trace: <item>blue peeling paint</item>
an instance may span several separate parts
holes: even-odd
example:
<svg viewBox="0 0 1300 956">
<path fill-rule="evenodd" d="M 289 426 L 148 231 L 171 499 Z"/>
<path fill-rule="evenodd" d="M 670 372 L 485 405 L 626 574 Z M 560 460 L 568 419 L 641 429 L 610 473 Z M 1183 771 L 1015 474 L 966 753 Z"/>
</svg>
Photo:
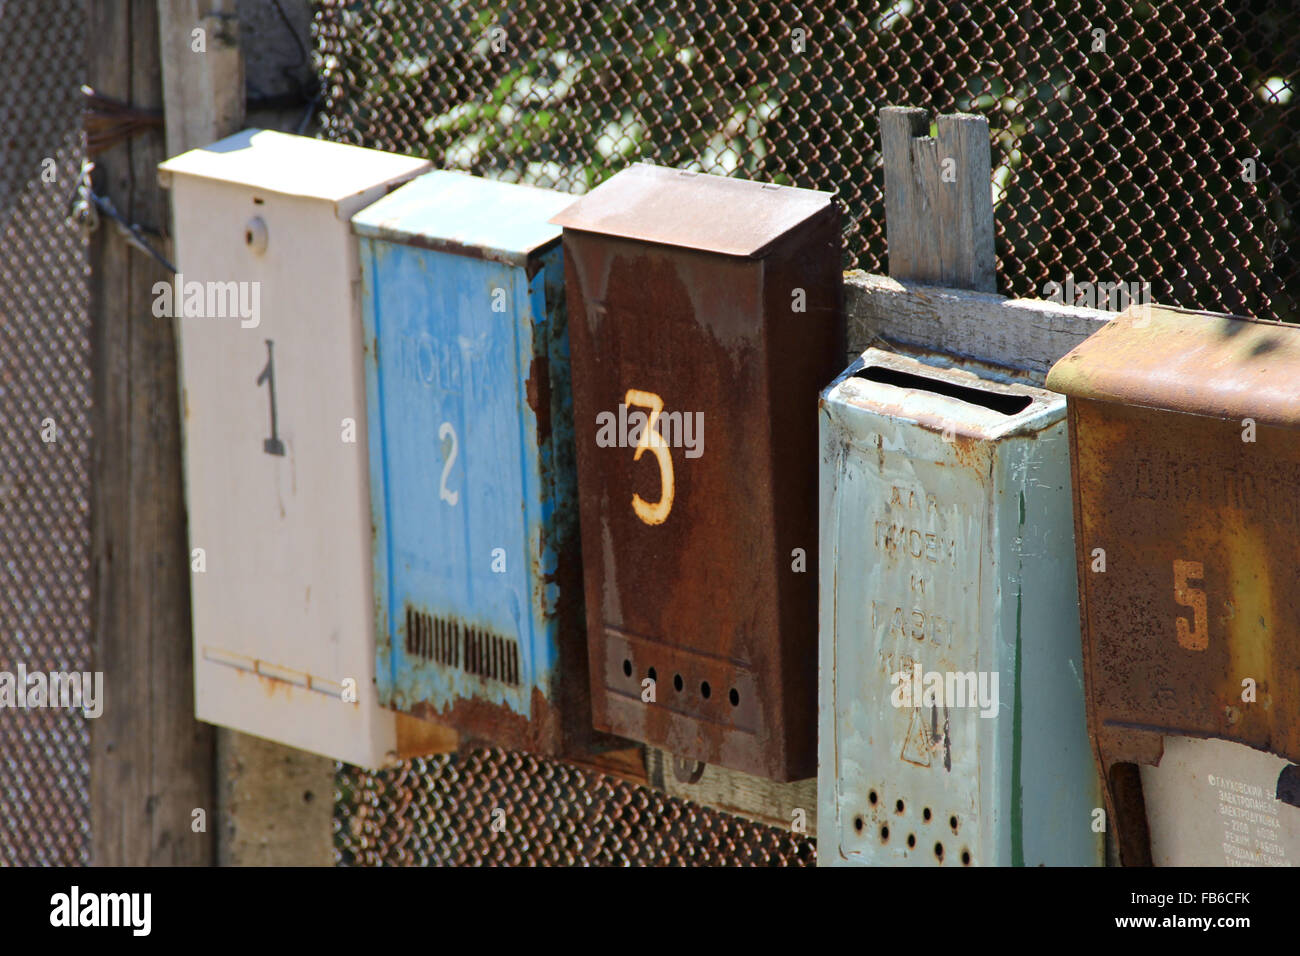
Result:
<svg viewBox="0 0 1300 956">
<path fill-rule="evenodd" d="M 572 200 L 563 194 L 440 172 L 423 176 L 366 209 L 353 220 L 361 248 L 377 625 L 377 681 L 381 702 L 405 711 L 422 702 L 439 712 L 471 696 L 530 717 L 533 688 L 553 698 L 558 657 L 556 570 L 562 550 L 576 547 L 576 497 L 559 229 L 545 222 Z M 518 684 L 467 670 L 463 644 L 456 664 L 407 651 L 407 607 L 453 626 L 505 638 L 518 644 Z M 550 430 L 541 429 L 529 395 L 549 405 Z"/>
</svg>

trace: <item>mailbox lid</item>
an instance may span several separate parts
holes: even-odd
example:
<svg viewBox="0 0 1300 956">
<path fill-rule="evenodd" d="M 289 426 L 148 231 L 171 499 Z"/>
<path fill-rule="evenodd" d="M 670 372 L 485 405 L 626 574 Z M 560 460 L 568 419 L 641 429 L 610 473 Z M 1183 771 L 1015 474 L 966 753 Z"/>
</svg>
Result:
<svg viewBox="0 0 1300 956">
<path fill-rule="evenodd" d="M 1154 306 L 1133 306 L 1075 348 L 1054 366 L 1045 381 L 1048 388 L 1076 398 L 1133 405 L 1225 419 L 1254 418 L 1258 424 L 1300 428 L 1300 396 L 1295 383 L 1300 380 L 1300 329 L 1280 323 Z"/>
<path fill-rule="evenodd" d="M 559 239 L 562 230 L 546 220 L 573 202 L 571 196 L 547 189 L 483 179 L 458 172 L 433 171 L 413 180 L 357 214 L 352 221 L 357 235 L 519 265 L 524 265 L 530 256 Z"/>
<path fill-rule="evenodd" d="M 615 237 L 750 258 L 761 258 L 777 241 L 805 223 L 836 208 L 833 195 L 829 193 L 673 169 L 638 163 L 620 172 L 550 220 L 556 225 Z"/>
<path fill-rule="evenodd" d="M 376 186 L 406 180 L 431 166 L 427 160 L 269 130 L 250 128 L 204 147 L 193 149 L 165 161 L 158 166 L 163 185 L 169 186 L 173 176 L 180 175 L 241 186 L 253 190 L 345 204 L 350 199 L 372 193 Z"/>
<path fill-rule="evenodd" d="M 1038 432 L 1065 416 L 1065 398 L 1051 391 L 1019 383 L 1000 383 L 961 368 L 932 366 L 911 356 L 870 347 L 823 391 L 822 404 L 841 408 L 841 413 L 865 412 L 982 442 L 996 442 L 1010 437 Z"/>
</svg>

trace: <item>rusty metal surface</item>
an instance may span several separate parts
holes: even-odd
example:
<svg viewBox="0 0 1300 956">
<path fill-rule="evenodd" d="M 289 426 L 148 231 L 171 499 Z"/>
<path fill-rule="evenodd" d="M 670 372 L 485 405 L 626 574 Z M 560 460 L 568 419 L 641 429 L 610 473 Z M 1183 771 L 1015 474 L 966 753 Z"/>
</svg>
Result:
<svg viewBox="0 0 1300 956">
<path fill-rule="evenodd" d="M 827 210 L 833 201 L 831 193 L 715 176 L 700 180 L 701 173 L 638 163 L 618 173 L 593 193 L 576 201 L 550 221 L 558 225 L 618 237 L 744 257 L 761 257 L 773 243 L 814 216 Z"/>
<path fill-rule="evenodd" d="M 419 759 L 379 773 L 341 766 L 336 778 L 334 825 L 336 856 L 342 866 L 808 866 L 816 863 L 816 841 L 787 829 L 753 822 L 613 777 L 535 755 L 495 749 L 475 749 L 458 754 Z"/>
<path fill-rule="evenodd" d="M 1069 396 L 1077 552 L 1090 726 L 1124 863 L 1150 861 L 1146 812 L 1159 812 L 1144 802 L 1137 765 L 1159 763 L 1165 735 L 1214 738 L 1238 742 L 1296 762 L 1300 757 L 1300 580 L 1300 502 L 1300 443 L 1297 439 L 1294 385 L 1288 407 L 1283 377 L 1289 372 L 1294 383 L 1300 330 L 1236 319 L 1179 315 L 1179 327 L 1160 339 L 1126 317 L 1057 363 L 1046 382 L 1063 392 L 1122 397 L 1126 402 Z M 1199 386 L 1170 387 L 1164 370 L 1183 362 L 1186 352 L 1199 359 Z M 1113 370 L 1125 365 L 1147 369 L 1149 388 L 1133 373 Z M 1254 701 L 1246 701 L 1246 680 L 1254 681 Z"/>
<path fill-rule="evenodd" d="M 835 206 L 826 205 L 758 260 L 600 235 L 565 227 L 564 240 L 570 323 L 582 541 L 594 718 L 597 728 L 667 749 L 678 755 L 783 780 L 815 773 L 816 603 L 816 396 L 843 356 L 842 294 Z M 657 199 L 669 209 L 708 205 L 735 192 L 710 176 L 665 181 Z M 645 431 L 629 429 L 624 446 L 601 447 L 600 416 L 647 415 L 657 401 L 664 413 Z M 681 429 L 660 424 L 673 416 L 702 425 L 693 450 Z M 582 223 L 600 218 L 601 188 L 587 200 Z M 797 288 L 806 296 L 806 313 L 791 312 Z M 654 680 L 654 702 L 642 699 L 645 679 Z M 669 440 L 656 449 L 651 433 Z"/>
<path fill-rule="evenodd" d="M 1146 406 L 1196 415 L 1239 420 L 1250 417 L 1258 423 L 1293 428 L 1300 427 L 1300 337 L 1293 326 L 1156 306 L 1131 308 L 1067 354 L 1051 371 L 1050 386 L 1075 398 Z"/>
</svg>

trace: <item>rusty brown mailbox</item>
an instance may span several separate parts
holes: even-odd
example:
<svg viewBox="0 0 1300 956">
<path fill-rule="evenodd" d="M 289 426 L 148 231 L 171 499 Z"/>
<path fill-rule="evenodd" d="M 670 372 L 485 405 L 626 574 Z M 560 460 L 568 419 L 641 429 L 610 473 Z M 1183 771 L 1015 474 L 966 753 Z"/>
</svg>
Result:
<svg viewBox="0 0 1300 956">
<path fill-rule="evenodd" d="M 816 773 L 817 639 L 817 395 L 845 361 L 838 207 L 827 194 L 636 164 L 615 176 L 552 220 L 562 226 L 571 341 L 579 499 L 595 727 L 657 746 L 684 757 L 785 781 Z"/>
<path fill-rule="evenodd" d="M 1136 307 L 1110 323 L 1058 362 L 1046 380 L 1049 388 L 1067 394 L 1088 720 L 1123 864 L 1285 862 L 1300 833 L 1300 603 L 1300 327 L 1153 307 Z"/>
</svg>

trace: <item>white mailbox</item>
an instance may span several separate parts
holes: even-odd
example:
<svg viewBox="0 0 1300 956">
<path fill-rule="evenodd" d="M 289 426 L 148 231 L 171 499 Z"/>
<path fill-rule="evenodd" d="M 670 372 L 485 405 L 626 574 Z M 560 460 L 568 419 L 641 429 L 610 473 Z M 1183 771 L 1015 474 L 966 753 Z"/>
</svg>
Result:
<svg viewBox="0 0 1300 956">
<path fill-rule="evenodd" d="M 161 182 L 172 189 L 176 268 L 171 286 L 155 285 L 154 316 L 175 316 L 181 370 L 182 420 L 189 522 L 197 718 L 355 764 L 374 768 L 392 757 L 423 751 L 435 729 L 379 708 L 374 683 L 374 615 L 371 577 L 366 420 L 357 245 L 348 221 L 353 214 L 430 166 L 423 160 L 269 131 L 249 130 L 160 164 Z"/>
</svg>

